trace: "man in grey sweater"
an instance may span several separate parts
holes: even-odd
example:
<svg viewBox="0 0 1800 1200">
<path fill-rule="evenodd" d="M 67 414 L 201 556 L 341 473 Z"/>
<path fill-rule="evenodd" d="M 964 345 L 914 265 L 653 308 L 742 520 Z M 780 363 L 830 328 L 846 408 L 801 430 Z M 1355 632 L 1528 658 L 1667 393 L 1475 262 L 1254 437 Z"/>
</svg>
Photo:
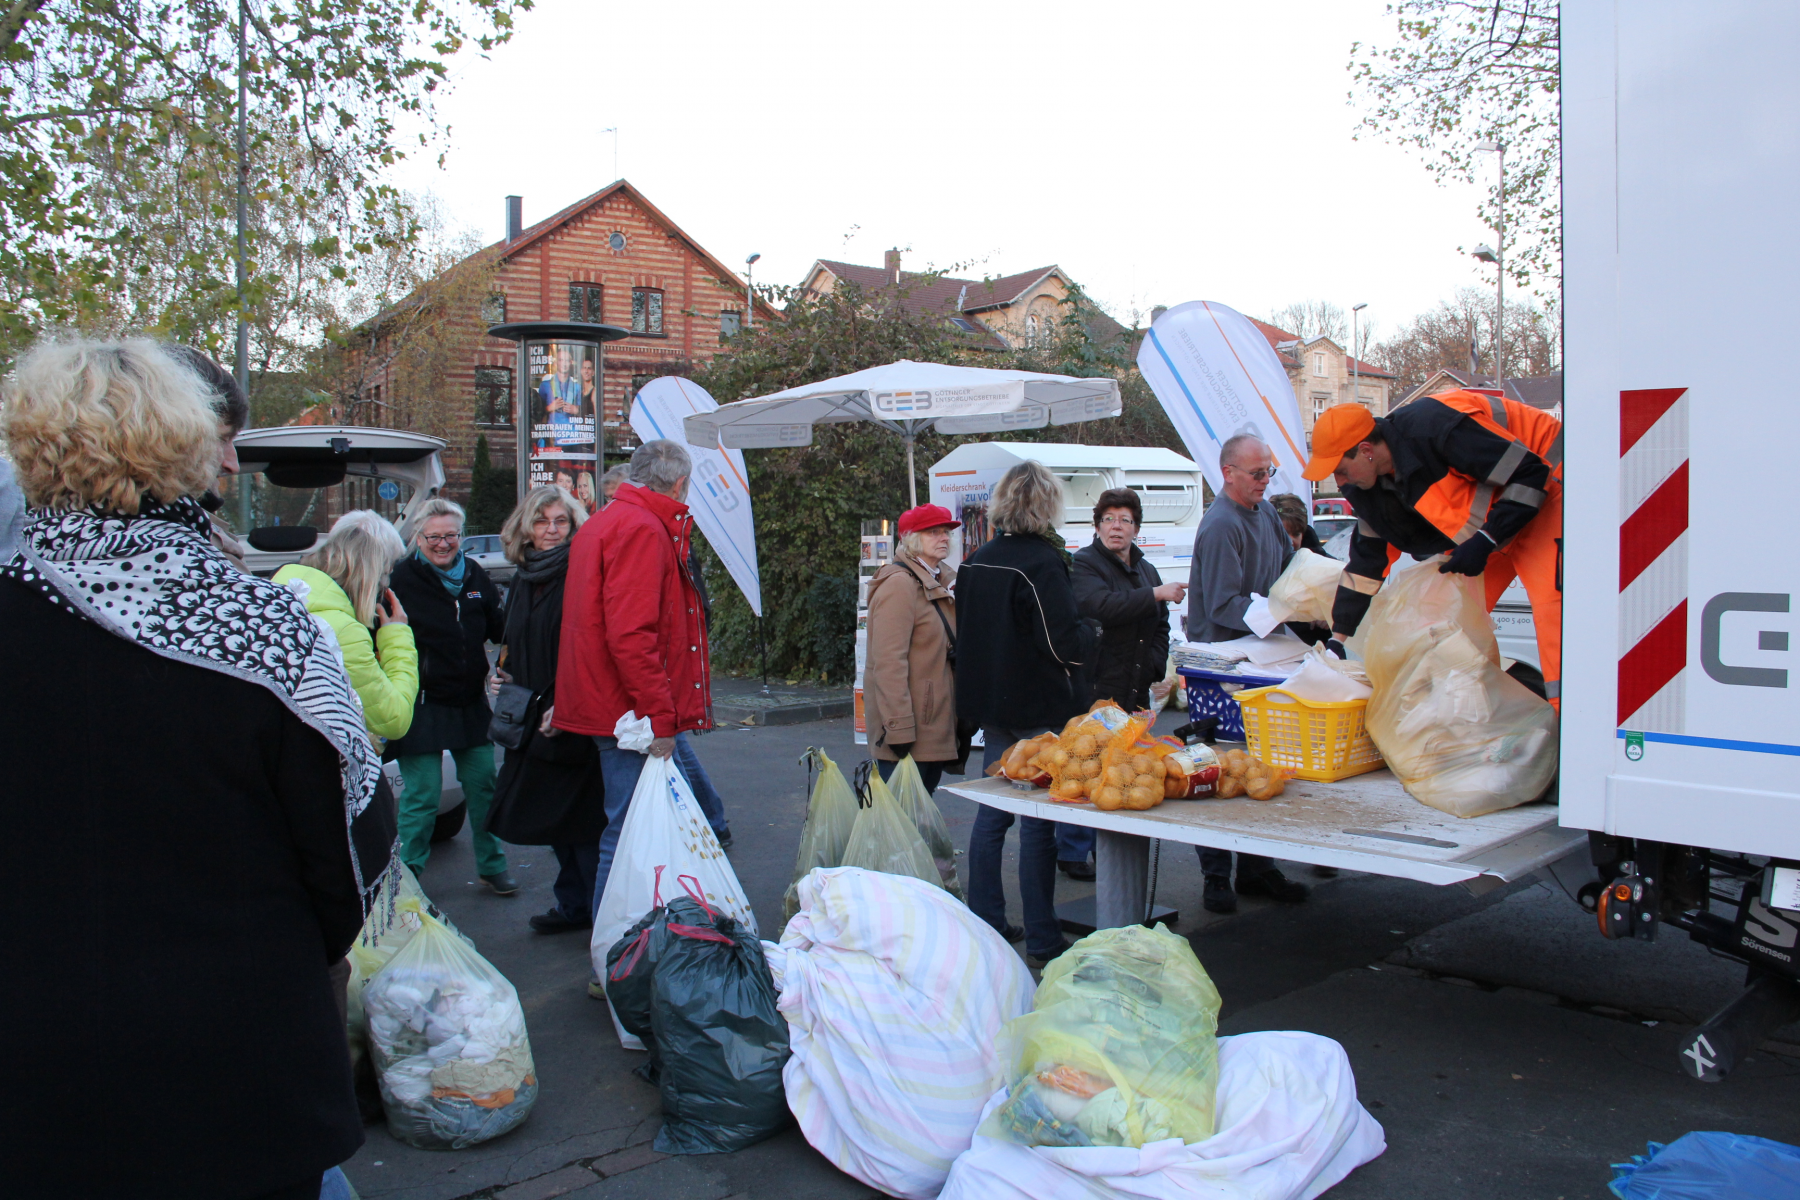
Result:
<svg viewBox="0 0 1800 1200">
<path fill-rule="evenodd" d="M 1295 551 L 1275 507 L 1263 499 L 1274 464 L 1268 445 L 1252 435 L 1241 434 L 1228 439 L 1221 448 L 1220 463 L 1224 479 L 1222 492 L 1207 510 L 1197 532 L 1190 575 L 1187 627 L 1189 640 L 1202 643 L 1230 640 L 1251 634 L 1244 620 L 1252 591 L 1266 596 Z M 1290 904 L 1306 900 L 1308 887 L 1285 877 L 1267 856 L 1239 854 L 1235 891 L 1232 884 L 1232 853 L 1219 849 L 1197 847 L 1204 875 L 1203 907 L 1220 914 L 1236 911 L 1238 894 L 1267 896 Z"/>
</svg>

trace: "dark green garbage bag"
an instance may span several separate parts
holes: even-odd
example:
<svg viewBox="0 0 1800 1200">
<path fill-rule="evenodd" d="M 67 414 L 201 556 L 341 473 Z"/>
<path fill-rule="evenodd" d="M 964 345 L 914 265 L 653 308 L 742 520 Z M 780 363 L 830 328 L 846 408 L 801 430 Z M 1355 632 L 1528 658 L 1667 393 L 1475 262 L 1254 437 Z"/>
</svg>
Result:
<svg viewBox="0 0 1800 1200">
<path fill-rule="evenodd" d="M 607 990 L 621 1025 L 644 1041 L 650 1059 L 636 1072 L 660 1088 L 664 1120 L 653 1149 L 668 1154 L 722 1153 L 741 1149 L 775 1134 L 790 1121 L 781 1074 L 790 1053 L 786 1020 L 781 1015 L 760 941 L 731 918 L 716 913 L 700 901 L 684 895 L 653 911 L 609 951 Z"/>
</svg>

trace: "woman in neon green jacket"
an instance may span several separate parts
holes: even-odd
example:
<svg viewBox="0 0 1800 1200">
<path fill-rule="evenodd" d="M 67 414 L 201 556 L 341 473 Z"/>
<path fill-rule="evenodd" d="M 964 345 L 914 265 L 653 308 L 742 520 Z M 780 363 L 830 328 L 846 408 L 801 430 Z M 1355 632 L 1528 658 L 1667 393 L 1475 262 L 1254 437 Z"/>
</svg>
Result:
<svg viewBox="0 0 1800 1200">
<path fill-rule="evenodd" d="M 325 540 L 300 563 L 280 568 L 273 580 L 294 590 L 312 614 L 334 632 L 349 678 L 362 704 L 365 721 L 378 749 L 385 739 L 402 738 L 410 728 L 419 686 L 417 653 L 405 610 L 387 585 L 392 566 L 406 551 L 395 527 L 375 511 L 355 510 L 340 516 Z"/>
</svg>

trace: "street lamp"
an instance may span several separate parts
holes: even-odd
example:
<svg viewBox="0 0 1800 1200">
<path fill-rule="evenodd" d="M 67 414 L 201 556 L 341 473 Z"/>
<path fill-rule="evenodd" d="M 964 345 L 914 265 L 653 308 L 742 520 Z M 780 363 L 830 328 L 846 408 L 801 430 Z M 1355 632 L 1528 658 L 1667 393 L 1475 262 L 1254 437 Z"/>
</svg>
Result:
<svg viewBox="0 0 1800 1200">
<path fill-rule="evenodd" d="M 753 327 L 753 264 L 761 258 L 760 253 L 753 253 L 746 258 L 747 273 L 745 327 L 747 329 Z"/>
<path fill-rule="evenodd" d="M 1477 247 L 1473 254 L 1479 261 L 1492 262 L 1497 266 L 1498 290 L 1498 304 L 1495 340 L 1496 350 L 1495 379 L 1501 393 L 1505 397 L 1504 373 L 1504 247 L 1505 143 L 1495 140 L 1477 143 L 1472 149 L 1481 152 L 1492 152 L 1498 154 L 1499 180 L 1497 199 L 1497 251 L 1484 245 Z"/>
<path fill-rule="evenodd" d="M 1358 348 L 1358 315 L 1362 309 L 1367 308 L 1367 303 L 1359 303 L 1352 307 L 1352 318 L 1353 326 L 1351 352 L 1351 373 L 1352 391 L 1351 398 L 1353 402 L 1360 403 L 1358 368 L 1359 353 Z"/>
</svg>

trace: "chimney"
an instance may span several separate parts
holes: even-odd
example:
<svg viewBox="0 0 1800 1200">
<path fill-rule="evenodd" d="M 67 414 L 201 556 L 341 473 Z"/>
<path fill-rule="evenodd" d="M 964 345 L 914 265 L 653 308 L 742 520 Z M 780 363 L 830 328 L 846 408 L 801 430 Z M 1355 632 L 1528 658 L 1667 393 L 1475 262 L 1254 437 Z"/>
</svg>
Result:
<svg viewBox="0 0 1800 1200">
<path fill-rule="evenodd" d="M 890 276 L 892 282 L 896 285 L 900 283 L 901 273 L 901 253 L 896 247 L 887 251 L 884 258 L 884 269 Z"/>
<path fill-rule="evenodd" d="M 522 197 L 516 195 L 506 196 L 506 241 L 509 243 L 517 240 L 522 232 Z"/>
</svg>

